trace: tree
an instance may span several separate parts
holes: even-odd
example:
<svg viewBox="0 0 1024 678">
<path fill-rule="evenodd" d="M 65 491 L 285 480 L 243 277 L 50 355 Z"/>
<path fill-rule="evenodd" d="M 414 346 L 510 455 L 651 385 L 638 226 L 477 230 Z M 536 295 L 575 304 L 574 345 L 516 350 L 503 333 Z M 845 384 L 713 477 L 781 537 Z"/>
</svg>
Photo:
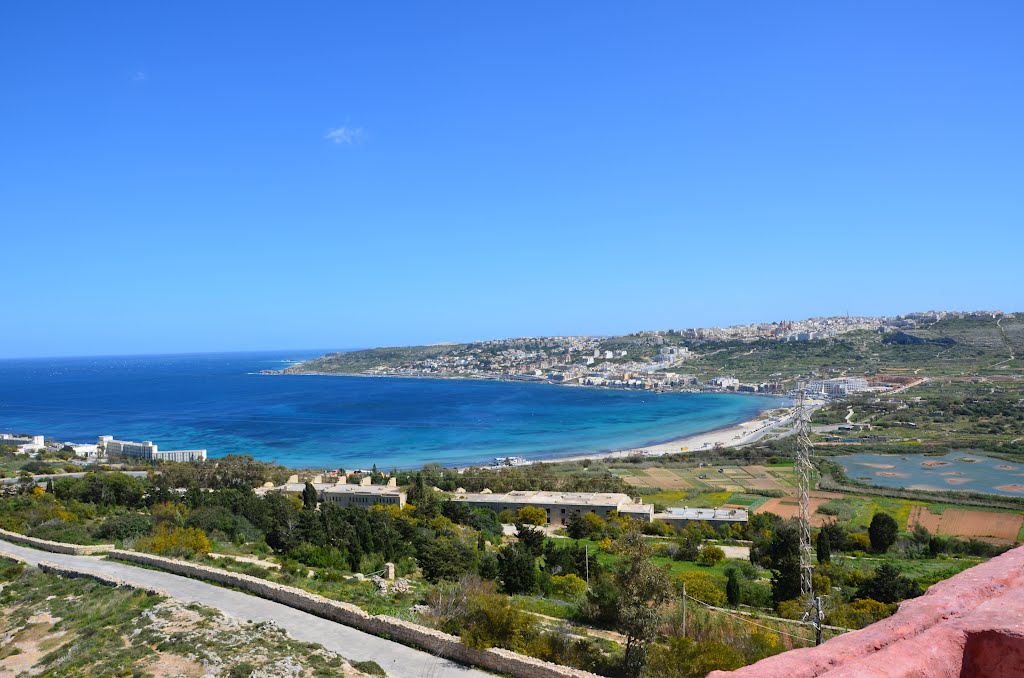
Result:
<svg viewBox="0 0 1024 678">
<path fill-rule="evenodd" d="M 551 577 L 551 590 L 553 594 L 567 600 L 579 600 L 586 594 L 587 588 L 586 582 L 578 576 L 574 574 L 569 574 L 565 575 L 558 575 Z"/>
<path fill-rule="evenodd" d="M 471 595 L 467 602 L 467 611 L 461 622 L 461 636 L 465 644 L 476 649 L 484 649 L 497 646 L 520 652 L 525 651 L 527 639 L 535 632 L 536 620 L 532 615 L 513 606 L 508 596 L 491 593 L 479 595 Z"/>
<path fill-rule="evenodd" d="M 881 512 L 874 515 L 869 526 L 868 532 L 872 549 L 879 553 L 884 553 L 891 546 L 895 543 L 898 531 L 898 525 L 895 519 L 891 515 Z"/>
<path fill-rule="evenodd" d="M 476 552 L 473 546 L 453 537 L 439 537 L 432 539 L 428 539 L 418 546 L 417 553 L 417 561 L 423 571 L 424 577 L 431 582 L 436 582 L 443 579 L 453 581 L 460 579 L 463 575 L 473 572 L 476 568 Z"/>
<path fill-rule="evenodd" d="M 485 551 L 480 556 L 478 567 L 478 574 L 482 579 L 491 580 L 497 579 L 499 575 L 499 568 L 497 556 L 493 551 Z"/>
<path fill-rule="evenodd" d="M 607 526 L 605 522 L 601 517 L 589 512 L 585 513 L 573 511 L 566 522 L 566 528 L 570 537 L 574 539 L 597 539 L 604 535 Z"/>
<path fill-rule="evenodd" d="M 587 617 L 593 622 L 604 627 L 612 627 L 617 622 L 620 591 L 614 578 L 602 566 L 591 571 L 591 583 L 587 595 Z"/>
<path fill-rule="evenodd" d="M 796 598 L 801 595 L 801 582 L 800 561 L 798 555 L 787 555 L 775 561 L 771 583 L 773 601 L 776 607 L 782 602 Z"/>
<path fill-rule="evenodd" d="M 856 597 L 870 599 L 884 603 L 895 603 L 908 598 L 916 597 L 922 594 L 922 590 L 917 581 L 901 575 L 898 567 L 889 563 L 883 563 L 874 573 L 863 581 L 858 588 Z"/>
<path fill-rule="evenodd" d="M 508 545 L 498 552 L 498 569 L 505 592 L 510 594 L 525 593 L 531 593 L 537 589 L 537 576 L 535 558 L 527 546 L 520 542 Z"/>
<path fill-rule="evenodd" d="M 821 532 L 828 534 L 830 550 L 843 551 L 847 550 L 847 532 L 841 525 L 836 522 L 831 522 L 824 524 L 821 528 Z"/>
<path fill-rule="evenodd" d="M 702 565 L 715 565 L 721 562 L 725 559 L 725 552 L 720 548 L 713 545 L 707 545 L 701 549 L 697 558 L 697 562 Z"/>
<path fill-rule="evenodd" d="M 304 486 L 302 493 L 303 508 L 310 511 L 316 508 L 318 501 L 318 494 L 313 484 L 307 481 Z"/>
<path fill-rule="evenodd" d="M 735 607 L 739 604 L 741 595 L 739 582 L 737 573 L 735 569 L 729 569 L 727 576 L 726 595 L 727 601 L 730 605 Z"/>
<path fill-rule="evenodd" d="M 822 529 L 817 536 L 816 545 L 816 556 L 818 563 L 826 563 L 830 562 L 831 556 L 831 547 L 829 533 Z"/>
<path fill-rule="evenodd" d="M 534 557 L 539 556 L 542 554 L 546 536 L 542 528 L 531 527 L 521 523 L 516 523 L 517 534 L 520 544 L 527 548 Z"/>
<path fill-rule="evenodd" d="M 641 532 L 637 530 L 628 530 L 619 541 L 618 550 L 621 556 L 615 578 L 621 592 L 618 611 L 617 629 L 626 636 L 626 646 L 623 661 L 623 674 L 629 678 L 640 676 L 646 664 L 648 647 L 657 637 L 662 608 L 670 597 L 671 589 L 666 571 L 650 562 L 651 548 L 646 543 Z"/>
<path fill-rule="evenodd" d="M 769 538 L 765 538 L 762 533 L 751 548 L 750 561 L 771 569 L 777 569 L 779 563 L 791 557 L 799 558 L 799 529 L 797 521 L 791 520 L 777 523 Z"/>
<path fill-rule="evenodd" d="M 694 561 L 699 557 L 704 539 L 708 536 L 703 526 L 707 524 L 703 522 L 690 522 L 681 531 L 677 544 L 678 549 L 675 558 L 679 560 Z"/>
<path fill-rule="evenodd" d="M 547 515 L 544 509 L 534 506 L 522 506 L 517 513 L 518 522 L 538 526 L 544 526 L 547 522 Z"/>
<path fill-rule="evenodd" d="M 714 577 L 706 572 L 692 570 L 681 573 L 676 580 L 676 587 L 680 594 L 685 590 L 687 597 L 710 605 L 721 606 L 726 600 L 726 594 L 717 584 Z"/>
</svg>

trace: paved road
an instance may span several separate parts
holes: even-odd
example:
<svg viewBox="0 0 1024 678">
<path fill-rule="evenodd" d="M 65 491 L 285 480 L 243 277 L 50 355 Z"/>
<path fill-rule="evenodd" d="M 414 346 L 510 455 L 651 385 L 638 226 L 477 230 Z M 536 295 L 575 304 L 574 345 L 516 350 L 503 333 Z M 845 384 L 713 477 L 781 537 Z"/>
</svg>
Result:
<svg viewBox="0 0 1024 678">
<path fill-rule="evenodd" d="M 141 568 L 120 562 L 103 560 L 98 557 L 55 554 L 24 547 L 0 539 L 0 554 L 15 557 L 33 564 L 46 561 L 114 577 L 132 584 L 161 591 L 180 601 L 200 603 L 241 619 L 257 621 L 273 620 L 294 638 L 306 642 L 314 642 L 349 659 L 358 661 L 373 660 L 394 678 L 494 678 L 492 674 L 455 663 L 432 655 L 274 602 L 200 581 L 160 571 Z"/>
</svg>

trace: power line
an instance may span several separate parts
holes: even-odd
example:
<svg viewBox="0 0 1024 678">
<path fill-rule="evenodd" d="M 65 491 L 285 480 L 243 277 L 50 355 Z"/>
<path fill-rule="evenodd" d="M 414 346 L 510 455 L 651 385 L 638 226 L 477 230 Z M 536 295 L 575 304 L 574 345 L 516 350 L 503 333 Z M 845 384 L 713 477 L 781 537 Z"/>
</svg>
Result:
<svg viewBox="0 0 1024 678">
<path fill-rule="evenodd" d="M 725 615 L 736 620 L 741 621 L 766 630 L 788 636 L 802 641 L 808 643 L 813 643 L 814 639 L 802 637 L 784 630 L 773 628 L 756 622 L 741 615 L 736 614 L 711 605 L 705 602 L 685 594 L 685 598 L 691 600 L 708 609 Z M 795 621 L 793 623 L 801 623 Z"/>
</svg>

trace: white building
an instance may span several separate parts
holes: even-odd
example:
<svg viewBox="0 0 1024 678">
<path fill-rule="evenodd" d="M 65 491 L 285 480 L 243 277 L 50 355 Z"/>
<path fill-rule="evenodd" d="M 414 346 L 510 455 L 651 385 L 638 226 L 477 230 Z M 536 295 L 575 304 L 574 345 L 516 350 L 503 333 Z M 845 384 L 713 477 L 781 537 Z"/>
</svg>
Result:
<svg viewBox="0 0 1024 678">
<path fill-rule="evenodd" d="M 844 377 L 825 380 L 820 380 L 808 382 L 804 388 L 808 393 L 821 394 L 836 398 L 843 398 L 851 394 L 866 391 L 871 389 L 866 379 L 861 377 Z"/>
<path fill-rule="evenodd" d="M 94 459 L 99 456 L 99 448 L 98 444 L 78 444 L 69 442 L 64 444 L 64 447 L 70 447 L 74 452 L 76 456 L 85 458 L 86 459 Z"/>
<path fill-rule="evenodd" d="M 160 451 L 157 445 L 150 441 L 137 442 L 116 440 L 111 436 L 99 436 L 97 447 L 105 456 L 118 456 L 123 458 L 140 459 L 147 461 L 167 461 L 182 462 L 205 461 L 207 453 L 205 449 L 197 450 L 176 450 Z"/>
<path fill-rule="evenodd" d="M 6 434 L 0 434 L 0 446 L 6 446 L 15 447 L 15 454 L 33 454 L 45 448 L 45 443 L 44 436 L 39 435 L 35 436 L 22 436 L 4 433 Z"/>
<path fill-rule="evenodd" d="M 726 389 L 732 388 L 734 389 L 738 387 L 740 383 L 738 379 L 733 377 L 716 377 L 711 379 L 707 382 L 708 386 Z"/>
</svg>

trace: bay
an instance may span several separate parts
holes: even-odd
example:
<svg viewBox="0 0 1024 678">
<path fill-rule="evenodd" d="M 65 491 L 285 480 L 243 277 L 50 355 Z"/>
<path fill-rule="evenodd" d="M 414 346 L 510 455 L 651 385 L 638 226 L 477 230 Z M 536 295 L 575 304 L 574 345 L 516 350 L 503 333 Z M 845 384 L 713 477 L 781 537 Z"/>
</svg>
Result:
<svg viewBox="0 0 1024 678">
<path fill-rule="evenodd" d="M 258 374 L 261 370 L 278 368 L 328 352 L 320 350 L 147 356 L 59 358 L 0 361 L 0 431 L 40 434 L 62 441 L 93 442 L 100 435 L 157 442 L 161 449 L 207 449 L 211 458 L 237 452 L 292 467 L 343 468 L 417 468 L 430 461 L 452 466 L 487 463 L 497 456 L 519 455 L 532 460 L 633 448 L 733 425 L 780 404 L 779 399 L 731 394 L 661 394 L 516 382 Z"/>
</svg>

